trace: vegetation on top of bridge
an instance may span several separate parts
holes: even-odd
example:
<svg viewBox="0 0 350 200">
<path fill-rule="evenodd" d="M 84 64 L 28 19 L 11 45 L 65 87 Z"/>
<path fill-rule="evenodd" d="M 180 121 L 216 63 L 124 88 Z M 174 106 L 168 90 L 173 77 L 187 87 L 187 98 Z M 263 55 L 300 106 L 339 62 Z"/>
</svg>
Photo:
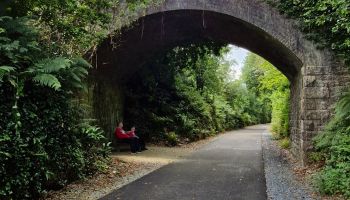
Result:
<svg viewBox="0 0 350 200">
<path fill-rule="evenodd" d="M 291 17 L 299 20 L 302 29 L 310 39 L 317 42 L 321 48 L 331 48 L 339 58 L 344 60 L 350 68 L 350 1 L 346 0 L 305 0 L 301 1 L 297 0 L 280 0 L 275 2 L 275 5 L 284 13 Z M 320 161 L 325 159 L 325 165 L 323 169 L 316 178 L 316 183 L 322 193 L 329 194 L 334 194 L 341 193 L 350 199 L 350 107 L 350 92 L 347 92 L 337 104 L 335 115 L 327 126 L 324 132 L 315 138 L 315 148 L 316 152 L 310 154 L 310 158 Z"/>
<path fill-rule="evenodd" d="M 312 0 L 305 0 L 301 1 L 297 0 L 278 0 L 276 5 L 279 9 L 282 12 L 293 18 L 297 19 L 301 22 L 300 26 L 307 36 L 312 40 L 319 44 L 319 47 L 332 49 L 340 58 L 346 61 L 350 66 L 350 36 L 349 38 L 350 30 L 350 2 L 347 0 L 320 0 L 316 1 Z"/>
</svg>

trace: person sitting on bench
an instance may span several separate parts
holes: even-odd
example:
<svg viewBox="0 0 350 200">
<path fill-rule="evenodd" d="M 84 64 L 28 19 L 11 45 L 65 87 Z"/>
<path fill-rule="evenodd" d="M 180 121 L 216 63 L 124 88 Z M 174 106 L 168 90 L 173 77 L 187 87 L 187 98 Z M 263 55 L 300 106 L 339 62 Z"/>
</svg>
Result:
<svg viewBox="0 0 350 200">
<path fill-rule="evenodd" d="M 127 131 L 129 132 L 125 133 L 131 137 L 136 137 L 138 139 L 138 143 L 141 151 L 148 150 L 145 145 L 145 141 L 141 138 L 135 134 L 135 131 L 136 129 L 134 125 L 131 129 L 131 131 Z"/>
<path fill-rule="evenodd" d="M 130 144 L 130 148 L 132 153 L 135 153 L 140 151 L 140 147 L 139 142 L 137 137 L 131 137 L 130 135 L 126 134 L 124 130 L 123 129 L 123 124 L 124 123 L 120 122 L 115 130 L 115 135 L 117 138 L 118 139 L 122 141 Z"/>
</svg>

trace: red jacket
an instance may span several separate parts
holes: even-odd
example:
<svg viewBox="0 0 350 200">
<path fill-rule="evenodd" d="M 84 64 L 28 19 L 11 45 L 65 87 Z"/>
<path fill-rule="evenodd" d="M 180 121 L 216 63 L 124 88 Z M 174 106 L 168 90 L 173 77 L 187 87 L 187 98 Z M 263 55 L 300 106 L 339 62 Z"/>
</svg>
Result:
<svg viewBox="0 0 350 200">
<path fill-rule="evenodd" d="M 117 127 L 115 131 L 115 136 L 119 139 L 126 139 L 131 137 L 127 134 L 125 132 L 122 128 Z"/>
</svg>

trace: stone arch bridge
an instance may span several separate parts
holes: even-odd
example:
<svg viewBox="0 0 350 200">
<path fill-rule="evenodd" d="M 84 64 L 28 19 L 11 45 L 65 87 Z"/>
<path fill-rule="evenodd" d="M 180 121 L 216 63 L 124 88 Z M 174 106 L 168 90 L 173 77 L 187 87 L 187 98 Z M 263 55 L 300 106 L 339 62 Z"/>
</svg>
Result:
<svg viewBox="0 0 350 200">
<path fill-rule="evenodd" d="M 93 83 L 92 89 L 94 97 L 92 101 L 94 114 L 106 131 L 112 133 L 117 120 L 122 117 L 122 96 L 118 91 L 117 85 L 141 67 L 146 60 L 165 49 L 169 49 L 177 45 L 208 40 L 229 43 L 245 48 L 265 58 L 280 70 L 291 81 L 291 96 L 290 129 L 293 154 L 302 161 L 306 159 L 306 152 L 312 147 L 311 138 L 323 129 L 325 124 L 329 119 L 332 113 L 332 107 L 343 88 L 349 83 L 349 76 L 344 66 L 343 62 L 336 60 L 328 50 L 318 50 L 315 44 L 305 39 L 302 33 L 298 30 L 295 21 L 288 19 L 271 6 L 260 0 L 166 0 L 159 5 L 154 6 L 134 17 L 135 23 L 131 26 L 124 26 L 120 34 L 113 38 L 106 39 L 98 48 L 97 52 L 92 61 L 96 67 L 91 75 L 96 79 Z M 111 41 L 117 41 L 118 47 L 114 46 Z M 98 100 L 99 104 L 93 102 Z M 115 102 L 119 102 L 118 106 Z"/>
</svg>

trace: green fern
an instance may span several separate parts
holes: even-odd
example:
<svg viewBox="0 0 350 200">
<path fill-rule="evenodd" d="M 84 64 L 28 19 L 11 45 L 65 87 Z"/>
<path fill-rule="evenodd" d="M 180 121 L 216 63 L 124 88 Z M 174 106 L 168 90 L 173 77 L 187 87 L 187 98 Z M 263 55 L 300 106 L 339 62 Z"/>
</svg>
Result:
<svg viewBox="0 0 350 200">
<path fill-rule="evenodd" d="M 83 79 L 85 79 L 88 74 L 88 70 L 86 70 L 92 66 L 88 63 L 88 62 L 81 58 L 76 58 L 72 60 L 72 65 L 70 69 L 71 70 L 67 70 L 68 74 L 65 76 L 66 80 L 70 83 L 68 84 L 74 88 L 83 89 L 85 88 L 85 87 Z"/>
<path fill-rule="evenodd" d="M 79 82 L 88 75 L 88 71 L 83 67 L 77 66 L 73 68 L 70 71 L 70 75 L 75 81 Z"/>
<path fill-rule="evenodd" d="M 61 84 L 59 80 L 54 75 L 50 74 L 39 74 L 35 76 L 34 76 L 32 80 L 40 85 L 47 86 L 56 90 L 60 89 L 61 88 Z"/>
<path fill-rule="evenodd" d="M 0 66 L 0 82 L 2 82 L 5 76 L 9 75 L 12 71 L 15 71 L 15 68 L 10 66 Z"/>
<path fill-rule="evenodd" d="M 61 57 L 56 57 L 58 58 L 51 59 L 49 58 L 42 60 L 34 65 L 30 70 L 35 73 L 36 72 L 40 72 L 49 74 L 52 73 L 58 72 L 61 70 L 66 69 L 70 67 L 72 62 L 68 59 Z"/>
<path fill-rule="evenodd" d="M 339 101 L 337 104 L 336 109 L 336 113 L 337 117 L 342 118 L 348 118 L 350 113 L 350 91 L 348 91 Z"/>
<path fill-rule="evenodd" d="M 73 61 L 74 65 L 82 67 L 85 69 L 87 68 L 91 68 L 91 64 L 87 62 L 87 61 L 82 58 L 77 58 L 73 59 Z"/>
<path fill-rule="evenodd" d="M 88 73 L 87 69 L 81 66 L 76 66 L 78 67 L 74 67 L 72 70 L 74 73 L 80 77 L 84 77 L 88 75 Z"/>
</svg>

